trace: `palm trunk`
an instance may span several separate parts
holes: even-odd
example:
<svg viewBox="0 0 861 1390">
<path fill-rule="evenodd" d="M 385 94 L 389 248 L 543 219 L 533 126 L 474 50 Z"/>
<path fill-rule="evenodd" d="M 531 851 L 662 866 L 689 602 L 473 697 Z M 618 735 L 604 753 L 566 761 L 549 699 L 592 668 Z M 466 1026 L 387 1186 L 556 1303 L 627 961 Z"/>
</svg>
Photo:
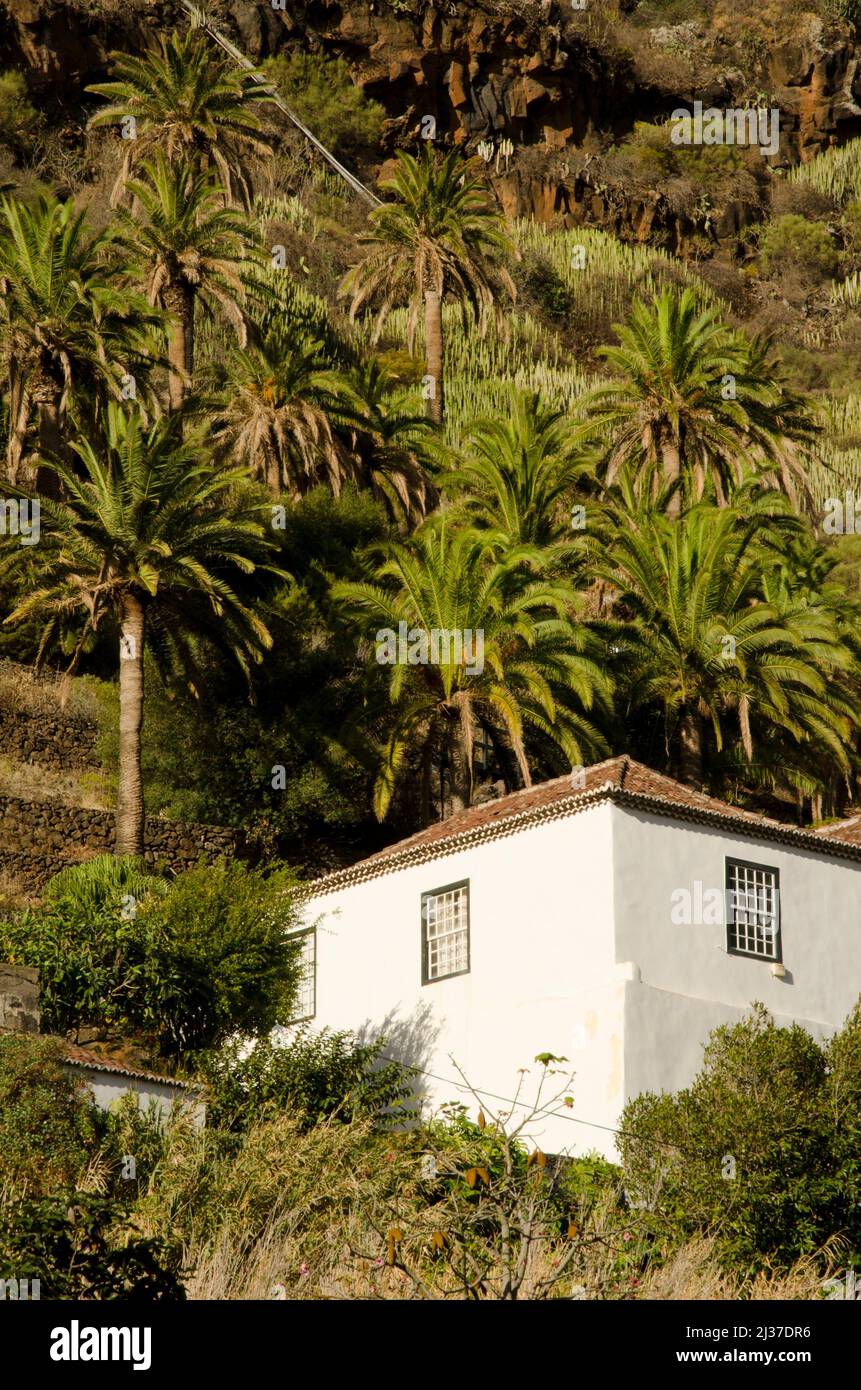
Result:
<svg viewBox="0 0 861 1390">
<path fill-rule="evenodd" d="M 16 379 L 9 394 L 9 427 L 7 447 L 7 479 L 14 485 L 30 486 L 36 481 L 31 471 L 25 466 L 24 455 L 29 418 L 30 400 L 25 387 Z"/>
<path fill-rule="evenodd" d="M 171 286 L 165 295 L 165 305 L 172 319 L 172 325 L 168 348 L 168 357 L 170 365 L 169 384 L 169 402 L 172 413 L 181 411 L 185 400 L 188 384 L 191 380 L 194 366 L 194 291 L 188 286 L 179 283 Z"/>
<path fill-rule="evenodd" d="M 665 477 L 668 482 L 675 482 L 680 478 L 681 468 L 680 448 L 678 442 L 674 440 L 664 442 L 662 449 L 662 464 Z M 678 488 L 670 500 L 667 513 L 669 517 L 676 518 L 680 515 L 681 501 L 680 491 Z"/>
<path fill-rule="evenodd" d="M 681 748 L 680 768 L 681 780 L 692 787 L 701 788 L 703 783 L 703 725 L 701 717 L 694 711 L 688 710 L 682 716 L 680 728 Z"/>
<path fill-rule="evenodd" d="M 450 741 L 451 792 L 452 814 L 467 809 L 472 803 L 473 784 L 471 760 L 467 747 L 466 732 L 461 711 L 459 711 L 451 731 Z"/>
<path fill-rule="evenodd" d="M 39 452 L 41 457 L 62 462 L 65 454 L 65 443 L 62 432 L 60 418 L 60 403 L 59 394 L 55 394 L 39 403 L 38 412 L 38 430 Z M 35 482 L 36 490 L 44 496 L 57 498 L 60 492 L 59 481 L 56 474 L 49 468 L 39 466 L 36 471 Z"/>
<path fill-rule="evenodd" d="M 116 855 L 142 856 L 144 852 L 144 810 L 141 765 L 141 736 L 144 707 L 144 681 L 143 660 L 145 629 L 145 609 L 136 595 L 128 592 L 124 596 L 121 621 L 119 692 L 120 701 L 119 777 L 116 822 Z"/>
<path fill-rule="evenodd" d="M 440 293 L 430 290 L 425 292 L 425 334 L 427 365 L 427 374 L 431 378 L 432 392 L 428 397 L 426 403 L 426 415 L 437 424 L 442 424 L 444 407 L 443 358 L 442 331 L 442 302 Z"/>
</svg>

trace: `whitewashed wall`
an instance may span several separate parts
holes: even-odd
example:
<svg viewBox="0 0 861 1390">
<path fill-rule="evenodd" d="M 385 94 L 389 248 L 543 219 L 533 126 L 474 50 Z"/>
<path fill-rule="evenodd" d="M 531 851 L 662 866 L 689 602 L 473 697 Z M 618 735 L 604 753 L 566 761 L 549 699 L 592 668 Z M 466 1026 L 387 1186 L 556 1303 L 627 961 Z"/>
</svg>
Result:
<svg viewBox="0 0 861 1390">
<path fill-rule="evenodd" d="M 308 903 L 305 922 L 318 918 L 316 1027 L 350 1028 L 364 1036 L 389 1035 L 388 1051 L 444 1079 L 423 1081 L 431 1106 L 450 1100 L 466 1100 L 474 1118 L 476 1106 L 459 1088 L 453 1057 L 475 1087 L 505 1097 L 513 1097 L 521 1068 L 530 1067 L 530 1084 L 538 1077 L 535 1055 L 546 1050 L 568 1058 L 576 1073 L 572 1114 L 594 1122 L 588 1125 L 560 1119 L 533 1131 L 536 1141 L 554 1150 L 608 1150 L 609 1134 L 622 1100 L 624 971 L 617 970 L 613 946 L 611 808 L 607 804 L 418 866 L 401 870 Z M 470 882 L 470 973 L 422 986 L 421 895 L 467 878 Z M 488 1113 L 502 1104 L 488 1095 L 485 1106 Z"/>
<path fill-rule="evenodd" d="M 205 1122 L 205 1105 L 195 1094 L 167 1084 L 106 1072 L 81 1065 L 66 1067 L 69 1074 L 75 1081 L 84 1081 L 91 1092 L 94 1102 L 100 1109 L 108 1110 L 128 1092 L 137 1096 L 139 1107 L 145 1111 L 153 1100 L 162 1116 L 167 1117 L 176 1104 L 190 1114 L 196 1128 L 202 1128 Z"/>
<path fill-rule="evenodd" d="M 628 985 L 625 1012 L 625 1097 L 630 1098 L 645 1090 L 674 1090 L 689 1084 L 702 1063 L 702 1046 L 712 1028 L 741 1019 L 754 1001 L 762 1001 L 781 1025 L 797 1021 L 820 1039 L 839 1028 L 861 993 L 861 865 L 792 847 L 726 833 L 723 829 L 679 823 L 617 807 L 613 808 L 617 955 L 639 967 L 639 981 Z M 728 953 L 725 923 L 676 926 L 671 919 L 673 891 L 685 887 L 693 896 L 695 882 L 724 890 L 726 857 L 741 859 L 779 870 L 780 881 L 782 953 L 785 977 L 774 977 L 769 963 Z"/>
</svg>

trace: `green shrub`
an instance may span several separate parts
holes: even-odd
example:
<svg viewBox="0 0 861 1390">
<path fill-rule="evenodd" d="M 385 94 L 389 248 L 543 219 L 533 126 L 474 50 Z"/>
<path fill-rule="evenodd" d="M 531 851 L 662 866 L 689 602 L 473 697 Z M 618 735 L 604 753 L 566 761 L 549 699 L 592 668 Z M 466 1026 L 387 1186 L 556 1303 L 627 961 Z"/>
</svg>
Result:
<svg viewBox="0 0 861 1390">
<path fill-rule="evenodd" d="M 397 1063 L 381 1061 L 384 1040 L 360 1045 L 350 1033 L 325 1030 L 315 1034 L 302 1029 L 284 1046 L 262 1037 L 246 1055 L 235 1042 L 208 1059 L 205 1074 L 210 1087 L 209 1123 L 215 1127 L 243 1130 L 273 1111 L 288 1110 L 299 1115 L 304 1129 L 331 1115 L 347 1124 L 359 1116 L 377 1117 L 394 1108 L 402 1121 L 411 1091 L 409 1069 Z"/>
<path fill-rule="evenodd" d="M 14 69 L 0 73 L 0 141 L 14 148 L 18 148 L 23 145 L 39 123 L 39 114 L 29 100 L 27 85 L 24 75 Z"/>
<path fill-rule="evenodd" d="M 285 871 L 269 875 L 238 862 L 201 863 L 170 883 L 143 873 L 140 863 L 103 857 L 59 874 L 46 888 L 44 906 L 0 923 L 0 957 L 39 968 L 43 1022 L 48 1029 L 62 1034 L 84 1024 L 148 1038 L 163 1057 L 216 1046 L 234 1031 L 260 1033 L 287 1019 L 300 970 L 297 944 L 287 936 L 295 916 L 290 896 L 291 876 Z"/>
<path fill-rule="evenodd" d="M 294 879 L 287 869 L 268 874 L 238 861 L 221 860 L 214 864 L 200 863 L 180 876 L 163 897 L 150 896 L 143 904 L 139 916 L 155 944 L 157 979 L 175 1003 L 168 1016 L 161 1020 L 161 1046 L 175 1054 L 217 1046 L 233 1033 L 262 1034 L 289 1020 L 293 998 L 302 971 L 298 942 L 287 935 L 298 922 L 291 894 Z"/>
<path fill-rule="evenodd" d="M 61 1066 L 62 1044 L 55 1038 L 11 1034 L 0 1036 L 0 1184 L 15 1183 L 35 1196 L 49 1193 L 61 1186 L 74 1186 L 100 1140 L 99 1117 L 89 1103 L 88 1093 Z"/>
<path fill-rule="evenodd" d="M 574 295 L 549 262 L 539 257 L 529 257 L 523 271 L 523 281 L 526 288 L 533 296 L 542 310 L 552 319 L 562 319 L 572 311 L 574 300 Z"/>
<path fill-rule="evenodd" d="M 818 1250 L 830 1237 L 843 1236 L 861 1256 L 861 1217 L 859 1213 L 858 1100 L 861 1095 L 861 1017 L 857 1009 L 840 1034 L 823 1050 L 802 1027 L 778 1028 L 760 1004 L 738 1025 L 716 1028 L 706 1046 L 703 1068 L 691 1087 L 674 1095 L 642 1095 L 627 1106 L 620 1123 L 624 1181 L 635 1202 L 645 1205 L 658 1232 L 678 1241 L 699 1233 L 716 1234 L 726 1264 L 751 1272 L 770 1260 L 785 1263 Z M 834 1067 L 841 1081 L 841 1105 L 835 1105 Z"/>
<path fill-rule="evenodd" d="M 180 1251 L 170 1240 L 143 1238 L 128 1220 L 123 1207 L 99 1194 L 72 1192 L 38 1200 L 8 1196 L 0 1202 L 0 1279 L 39 1279 L 41 1299 L 65 1300 L 86 1299 L 114 1300 L 181 1301 L 186 1297 L 180 1281 Z"/>
<path fill-rule="evenodd" d="M 760 258 L 762 267 L 766 274 L 773 275 L 789 270 L 795 270 L 808 279 L 822 280 L 835 274 L 838 264 L 838 255 L 826 227 L 820 223 L 810 221 L 796 214 L 787 214 L 769 223 L 760 240 Z"/>
<path fill-rule="evenodd" d="M 330 151 L 345 158 L 353 158 L 371 151 L 379 142 L 385 115 L 383 107 L 366 96 L 362 89 L 353 82 L 347 62 L 340 58 L 332 59 L 320 54 L 292 53 L 267 60 L 264 69 L 295 113 Z"/>
</svg>

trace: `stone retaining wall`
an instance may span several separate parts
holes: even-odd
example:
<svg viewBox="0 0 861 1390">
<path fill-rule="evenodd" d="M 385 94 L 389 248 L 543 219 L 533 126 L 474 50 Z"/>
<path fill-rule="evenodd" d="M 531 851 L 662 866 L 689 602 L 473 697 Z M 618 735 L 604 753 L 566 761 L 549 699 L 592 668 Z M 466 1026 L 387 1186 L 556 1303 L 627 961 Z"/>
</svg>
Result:
<svg viewBox="0 0 861 1390">
<path fill-rule="evenodd" d="M 25 891 L 37 894 L 47 879 L 64 868 L 114 849 L 115 815 L 113 811 L 78 808 L 62 804 L 0 796 L 0 870 L 17 880 Z M 163 820 L 152 817 L 145 822 L 146 862 L 177 872 L 190 866 L 202 856 L 215 858 L 222 854 L 241 856 L 244 851 L 244 840 L 240 830 Z"/>
<path fill-rule="evenodd" d="M 100 766 L 96 752 L 97 726 L 89 721 L 73 716 L 62 715 L 52 716 L 5 708 L 0 708 L 0 753 L 7 757 L 26 763 L 49 766 L 60 771 L 95 768 Z"/>
</svg>

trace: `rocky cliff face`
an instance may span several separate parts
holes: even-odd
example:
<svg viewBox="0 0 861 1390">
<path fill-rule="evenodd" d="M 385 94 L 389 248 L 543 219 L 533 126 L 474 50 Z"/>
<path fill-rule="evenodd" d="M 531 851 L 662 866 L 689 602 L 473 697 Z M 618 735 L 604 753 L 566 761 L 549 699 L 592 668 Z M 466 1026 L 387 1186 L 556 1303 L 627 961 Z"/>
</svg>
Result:
<svg viewBox="0 0 861 1390">
<path fill-rule="evenodd" d="M 621 211 L 597 194 L 590 176 L 567 182 L 554 156 L 576 155 L 584 141 L 624 138 L 637 121 L 652 121 L 698 98 L 706 105 L 738 106 L 764 94 L 781 112 L 782 150 L 770 163 L 792 162 L 861 133 L 861 50 L 846 27 L 829 27 L 815 14 L 798 17 L 751 59 L 743 45 L 696 23 L 651 31 L 584 20 L 559 0 L 337 0 L 210 0 L 209 10 L 255 61 L 289 47 L 308 47 L 346 58 L 358 82 L 388 111 L 387 145 L 414 141 L 424 117 L 433 117 L 438 137 L 459 143 L 511 139 L 515 153 L 501 171 L 501 194 L 509 211 L 620 223 L 640 234 L 663 216 L 659 195 Z M 85 84 L 103 72 L 109 49 L 141 47 L 158 31 L 187 21 L 177 0 L 0 0 L 0 47 L 11 61 L 24 61 L 54 97 L 75 99 Z M 524 149 L 547 156 L 545 170 L 523 157 Z"/>
</svg>

